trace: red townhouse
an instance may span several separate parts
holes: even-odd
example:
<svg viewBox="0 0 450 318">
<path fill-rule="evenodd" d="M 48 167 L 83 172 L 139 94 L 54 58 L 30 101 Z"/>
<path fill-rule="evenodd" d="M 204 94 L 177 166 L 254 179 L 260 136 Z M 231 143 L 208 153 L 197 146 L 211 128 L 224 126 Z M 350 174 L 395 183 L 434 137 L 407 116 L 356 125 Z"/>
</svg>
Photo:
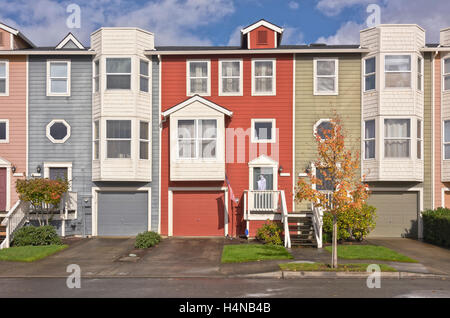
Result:
<svg viewBox="0 0 450 318">
<path fill-rule="evenodd" d="M 255 235 L 256 231 L 267 219 L 280 220 L 282 209 L 291 211 L 293 204 L 293 53 L 280 48 L 283 29 L 263 19 L 241 30 L 241 45 L 234 47 L 158 47 L 153 51 L 146 51 L 147 55 L 158 55 L 160 60 L 161 134 L 161 211 L 160 234 L 171 236 L 226 236 Z"/>
</svg>

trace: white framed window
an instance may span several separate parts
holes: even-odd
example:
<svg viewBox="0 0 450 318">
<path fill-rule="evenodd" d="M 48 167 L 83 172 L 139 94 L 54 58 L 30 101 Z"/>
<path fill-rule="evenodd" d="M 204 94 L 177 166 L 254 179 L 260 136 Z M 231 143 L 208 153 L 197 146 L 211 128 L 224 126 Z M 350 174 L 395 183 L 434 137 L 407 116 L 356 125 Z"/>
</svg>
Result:
<svg viewBox="0 0 450 318">
<path fill-rule="evenodd" d="M 100 60 L 96 60 L 95 62 L 94 60 L 94 70 L 93 74 L 94 84 L 94 92 L 99 92 L 100 86 Z"/>
<path fill-rule="evenodd" d="M 140 91 L 143 92 L 149 92 L 149 77 L 150 79 L 149 72 L 149 62 L 141 59 L 140 62 Z"/>
<path fill-rule="evenodd" d="M 418 119 L 417 122 L 417 159 L 421 160 L 422 158 L 423 140 L 423 127 L 422 120 Z"/>
<path fill-rule="evenodd" d="M 211 86 L 210 80 L 211 76 L 210 64 L 210 60 L 187 60 L 187 95 L 190 96 L 196 95 L 205 96 L 209 96 L 211 90 L 210 86 Z"/>
<path fill-rule="evenodd" d="M 140 121 L 140 125 L 139 146 L 139 159 L 146 160 L 150 159 L 149 158 L 150 133 L 149 126 L 150 128 L 149 122 L 144 121 Z"/>
<path fill-rule="evenodd" d="M 443 87 L 445 91 L 446 91 L 450 90 L 450 58 L 447 58 L 443 60 Z"/>
<path fill-rule="evenodd" d="M 51 180 L 59 180 L 57 179 L 65 180 L 69 181 L 69 187 L 68 191 L 72 191 L 72 179 L 73 181 L 72 172 L 72 162 L 44 162 L 44 178 L 47 178 Z"/>
<path fill-rule="evenodd" d="M 327 137 L 325 136 L 330 136 L 332 126 L 331 121 L 330 119 L 320 119 L 320 120 L 316 122 L 313 128 L 313 132 L 314 138 L 317 134 L 319 136 L 321 140 L 323 140 Z"/>
<path fill-rule="evenodd" d="M 219 60 L 219 96 L 242 96 L 243 92 L 243 64 L 242 60 Z"/>
<path fill-rule="evenodd" d="M 276 143 L 276 119 L 251 119 L 251 143 Z"/>
<path fill-rule="evenodd" d="M 329 59 L 315 58 L 313 63 L 314 73 L 314 95 L 338 95 L 338 59 L 336 58 Z"/>
<path fill-rule="evenodd" d="M 50 122 L 46 127 L 46 135 L 49 140 L 53 143 L 64 143 L 70 138 L 71 132 L 71 128 L 70 126 L 65 120 L 61 119 L 55 119 Z"/>
<path fill-rule="evenodd" d="M 131 120 L 106 120 L 106 129 L 107 159 L 127 159 L 131 158 L 131 142 L 132 134 L 131 130 L 132 124 Z"/>
<path fill-rule="evenodd" d="M 9 143 L 9 120 L 7 119 L 0 119 L 0 143 Z"/>
<path fill-rule="evenodd" d="M 9 61 L 7 60 L 0 60 L 0 96 L 8 96 L 9 94 Z"/>
<path fill-rule="evenodd" d="M 67 60 L 47 60 L 47 96 L 70 96 L 71 78 L 71 61 Z"/>
<path fill-rule="evenodd" d="M 384 158 L 410 158 L 411 140 L 411 119 L 384 119 Z"/>
<path fill-rule="evenodd" d="M 364 74 L 365 78 L 364 83 L 364 90 L 365 92 L 373 90 L 376 90 L 376 57 L 372 57 L 364 60 Z"/>
<path fill-rule="evenodd" d="M 100 151 L 100 122 L 101 121 L 98 120 L 94 121 L 93 130 L 93 158 L 94 160 L 98 160 L 99 159 Z"/>
<path fill-rule="evenodd" d="M 371 119 L 373 120 L 366 120 L 364 123 L 364 159 L 375 159 L 375 140 L 376 136 L 375 134 L 376 130 L 375 119 Z"/>
<path fill-rule="evenodd" d="M 132 71 L 131 58 L 106 58 L 106 90 L 114 90 L 118 89 L 129 90 L 131 89 L 131 75 Z"/>
<path fill-rule="evenodd" d="M 422 57 L 418 57 L 417 60 L 417 90 L 422 91 L 423 91 L 424 77 L 424 61 Z"/>
<path fill-rule="evenodd" d="M 177 119 L 177 149 L 178 159 L 216 159 L 217 137 L 217 119 Z"/>
<path fill-rule="evenodd" d="M 444 133 L 443 143 L 444 151 L 443 150 L 444 156 L 444 160 L 450 160 L 450 120 L 445 120 L 447 121 L 444 121 L 443 129 Z"/>
<path fill-rule="evenodd" d="M 385 55 L 385 88 L 411 88 L 411 55 Z"/>
<path fill-rule="evenodd" d="M 252 59 L 252 96 L 267 95 L 276 95 L 276 59 Z"/>
</svg>

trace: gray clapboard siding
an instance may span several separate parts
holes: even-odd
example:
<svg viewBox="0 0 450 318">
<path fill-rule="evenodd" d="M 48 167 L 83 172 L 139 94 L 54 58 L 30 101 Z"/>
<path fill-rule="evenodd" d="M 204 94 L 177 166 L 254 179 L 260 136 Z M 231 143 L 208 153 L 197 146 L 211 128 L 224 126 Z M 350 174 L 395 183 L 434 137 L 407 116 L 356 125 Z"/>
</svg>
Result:
<svg viewBox="0 0 450 318">
<path fill-rule="evenodd" d="M 160 177 L 159 163 L 160 159 L 160 131 L 159 124 L 160 118 L 159 81 L 160 77 L 159 68 L 159 62 L 157 57 L 153 55 L 152 62 L 152 191 L 151 206 L 152 210 L 151 215 L 151 226 L 153 231 L 158 231 L 160 209 L 159 205 L 160 195 L 159 181 Z"/>
<path fill-rule="evenodd" d="M 72 191 L 78 193 L 78 219 L 66 222 L 66 235 L 91 235 L 91 208 L 83 208 L 82 202 L 83 198 L 91 198 L 92 181 L 92 56 L 29 56 L 29 108 L 28 112 L 29 124 L 29 173 L 35 173 L 38 165 L 42 167 L 41 175 L 44 175 L 44 162 L 72 162 Z M 55 59 L 71 60 L 71 97 L 46 97 L 46 68 L 48 59 L 57 60 Z M 46 136 L 46 125 L 54 119 L 64 119 L 71 127 L 71 136 L 64 144 L 54 144 Z M 61 233 L 59 221 L 54 223 Z"/>
</svg>

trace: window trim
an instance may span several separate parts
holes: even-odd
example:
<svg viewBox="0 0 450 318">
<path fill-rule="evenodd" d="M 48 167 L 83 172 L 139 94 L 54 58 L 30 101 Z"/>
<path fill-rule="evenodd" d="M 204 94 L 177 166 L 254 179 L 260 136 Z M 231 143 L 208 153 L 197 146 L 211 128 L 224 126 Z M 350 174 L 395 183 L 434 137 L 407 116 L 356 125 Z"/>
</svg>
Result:
<svg viewBox="0 0 450 318">
<path fill-rule="evenodd" d="M 449 142 L 445 142 L 445 124 L 446 122 L 450 122 L 450 119 L 447 119 L 442 121 L 442 156 L 444 161 L 450 161 L 450 157 L 448 158 L 445 157 L 445 145 L 450 145 L 450 140 Z"/>
<path fill-rule="evenodd" d="M 313 95 L 322 96 L 334 96 L 339 94 L 339 58 L 335 57 L 331 57 L 329 58 L 314 58 L 313 61 Z M 332 92 L 322 92 L 317 90 L 317 78 L 320 77 L 335 78 L 335 90 Z M 317 73 L 317 62 L 319 61 L 334 61 L 335 63 L 335 75 L 322 75 L 318 76 Z"/>
<path fill-rule="evenodd" d="M 150 147 L 151 143 L 151 122 L 149 121 L 143 120 L 139 120 L 139 154 L 138 156 L 139 160 L 147 161 L 150 160 L 151 156 L 150 157 L 151 149 Z M 140 134 L 141 124 L 142 123 L 147 123 L 148 125 L 148 139 L 142 139 Z M 148 148 L 147 159 L 141 158 L 140 153 L 141 155 L 141 142 L 145 142 L 148 144 Z"/>
<path fill-rule="evenodd" d="M 421 56 L 417 56 L 417 62 L 420 61 L 421 63 L 421 69 L 419 70 L 417 70 L 417 80 L 416 87 L 417 91 L 422 92 L 424 92 L 424 58 Z M 420 77 L 420 89 L 419 86 L 419 75 Z"/>
<path fill-rule="evenodd" d="M 376 145 L 377 129 L 377 120 L 374 118 L 370 119 L 365 119 L 363 125 L 363 160 L 376 160 L 377 149 Z M 368 141 L 374 141 L 375 145 L 375 149 L 374 156 L 373 158 L 366 158 L 366 142 Z M 373 121 L 374 123 L 374 138 L 367 138 L 366 135 L 366 123 L 369 121 Z"/>
<path fill-rule="evenodd" d="M 445 63 L 448 59 L 450 62 L 450 57 L 447 57 L 442 59 L 442 91 L 445 93 L 450 92 L 450 86 L 447 90 L 445 86 L 445 81 L 446 77 L 449 77 L 450 79 L 450 73 L 445 73 Z"/>
<path fill-rule="evenodd" d="M 219 73 L 219 85 L 218 83 L 219 91 L 219 96 L 243 96 L 243 60 L 241 59 L 220 59 L 218 64 L 219 70 L 218 75 Z M 239 92 L 235 92 L 229 93 L 223 92 L 222 63 L 225 62 L 239 62 L 240 66 L 239 67 L 240 71 L 239 80 Z M 233 77 L 231 78 L 235 78 L 237 77 Z"/>
<path fill-rule="evenodd" d="M 71 126 L 63 119 L 55 119 L 46 125 L 46 135 L 47 137 L 52 143 L 57 144 L 62 144 L 64 143 L 70 138 L 71 134 Z M 50 130 L 54 123 L 61 123 L 66 126 L 67 130 L 67 134 L 66 135 L 63 139 L 59 140 L 53 138 L 53 136 L 51 136 Z"/>
<path fill-rule="evenodd" d="M 424 123 L 423 119 L 418 118 L 417 120 L 416 118 L 416 159 L 419 160 L 424 160 Z M 420 153 L 421 155 L 419 159 L 418 155 L 418 149 L 417 145 L 420 140 Z M 420 122 L 420 139 L 418 135 L 417 134 L 418 130 L 417 127 L 419 123 Z"/>
<path fill-rule="evenodd" d="M 383 68 L 384 76 L 384 89 L 387 90 L 411 90 L 413 87 L 412 83 L 413 79 L 413 71 L 412 73 L 413 65 L 413 61 L 412 54 L 398 53 L 388 53 L 383 56 L 384 64 L 384 70 Z M 389 56 L 409 56 L 410 58 L 410 70 L 408 71 L 404 71 L 398 72 L 400 71 L 386 71 L 386 57 L 388 57 Z M 410 80 L 409 87 L 387 87 L 386 84 L 386 73 L 410 73 Z"/>
<path fill-rule="evenodd" d="M 129 56 L 106 56 L 105 59 L 105 88 L 106 91 L 132 91 L 133 89 L 133 57 Z M 108 73 L 107 70 L 107 63 L 108 59 L 130 59 L 130 64 L 131 70 L 130 68 L 130 73 Z M 118 75 L 129 75 L 130 77 L 130 88 L 108 88 L 108 75 L 113 75 L 111 76 Z"/>
<path fill-rule="evenodd" d="M 5 63 L 5 93 L 1 93 L 0 91 L 0 96 L 9 96 L 9 60 L 5 59 L 0 59 L 0 63 Z"/>
<path fill-rule="evenodd" d="M 104 139 L 105 145 L 105 157 L 104 155 L 105 160 L 132 160 L 133 158 L 133 128 L 134 120 L 130 119 L 118 118 L 107 118 L 104 120 L 105 124 L 105 135 L 103 141 Z M 108 121 L 129 121 L 130 123 L 130 138 L 108 138 L 107 133 Z M 108 157 L 108 141 L 130 141 L 130 158 L 112 158 Z"/>
<path fill-rule="evenodd" d="M 6 129 L 5 136 L 7 138 L 3 139 L 0 139 L 0 144 L 5 144 L 9 143 L 9 119 L 0 119 L 0 123 L 4 123 L 6 124 L 5 131 Z"/>
<path fill-rule="evenodd" d="M 218 127 L 219 121 L 217 118 L 188 118 L 175 118 L 176 128 L 176 160 L 183 161 L 200 161 L 215 162 L 219 160 L 217 152 L 219 139 L 219 125 Z M 216 153 L 214 158 L 204 158 L 199 156 L 199 142 L 200 140 L 198 131 L 199 127 L 198 122 L 201 120 L 212 120 L 216 121 Z M 195 138 L 189 138 L 195 140 L 195 157 L 190 158 L 186 158 L 180 157 L 179 149 L 178 124 L 179 120 L 194 120 Z"/>
<path fill-rule="evenodd" d="M 317 130 L 320 125 L 324 122 L 330 122 L 331 124 L 332 119 L 326 118 L 328 119 L 322 118 L 324 119 L 320 119 L 314 124 L 313 129 L 313 135 L 314 139 L 316 138 Z M 323 139 L 320 140 L 323 141 Z"/>
<path fill-rule="evenodd" d="M 277 78 L 276 65 L 277 59 L 275 58 L 253 58 L 251 61 L 251 78 L 252 76 L 251 85 L 252 85 L 251 90 L 251 95 L 254 96 L 276 96 L 276 86 Z M 256 89 L 256 84 L 255 69 L 256 71 L 255 63 L 258 62 L 272 62 L 273 69 L 272 82 L 272 91 L 270 92 L 256 92 L 255 87 Z"/>
<path fill-rule="evenodd" d="M 364 69 L 363 78 L 364 76 L 364 92 L 369 92 L 376 91 L 377 89 L 377 57 L 375 56 L 370 56 L 372 57 L 368 57 L 363 60 L 364 61 L 363 65 Z M 371 73 L 366 73 L 366 64 L 368 60 L 370 60 L 373 59 L 375 60 L 375 71 Z M 372 89 L 367 89 L 366 86 L 366 78 L 370 76 L 375 76 L 375 87 Z"/>
<path fill-rule="evenodd" d="M 100 119 L 96 119 L 98 120 L 94 120 L 93 125 L 93 130 L 92 134 L 93 142 L 93 146 L 92 150 L 93 160 L 96 161 L 100 160 L 101 154 L 101 150 L 100 152 L 101 146 L 101 123 Z M 98 158 L 95 158 L 95 145 L 96 141 L 98 144 Z M 98 139 L 95 138 L 95 126 L 96 122 L 98 125 Z"/>
<path fill-rule="evenodd" d="M 412 136 L 413 128 L 412 122 L 413 124 L 413 122 L 411 117 L 385 117 L 381 120 L 383 120 L 383 142 L 382 146 L 383 150 L 383 159 L 386 160 L 403 160 L 407 159 L 411 160 L 413 157 L 412 152 L 412 141 L 414 140 Z M 408 137 L 404 137 L 386 138 L 385 125 L 385 121 L 390 119 L 407 120 L 409 121 L 410 129 L 410 136 Z M 409 140 L 409 152 L 408 156 L 404 157 L 386 157 L 385 152 L 386 148 L 385 141 L 388 140 Z"/>
<path fill-rule="evenodd" d="M 97 59 L 93 61 L 93 94 L 97 94 L 100 92 L 101 80 L 101 59 Z M 98 75 L 96 75 L 96 63 L 98 63 Z M 96 87 L 96 81 L 98 78 L 98 87 Z"/>
<path fill-rule="evenodd" d="M 186 62 L 186 96 L 196 96 L 194 95 L 203 96 L 211 96 L 211 60 L 209 59 L 187 59 Z M 205 93 L 191 93 L 190 78 L 191 80 L 190 73 L 190 63 L 192 62 L 206 62 L 207 64 L 207 92 Z"/>
<path fill-rule="evenodd" d="M 44 162 L 44 178 L 50 178 L 50 168 L 67 168 L 67 178 L 69 182 L 69 186 L 68 191 L 72 191 L 72 183 L 73 179 L 72 168 L 72 162 Z"/>
<path fill-rule="evenodd" d="M 263 144 L 272 143 L 276 143 L 276 119 L 272 118 L 254 118 L 256 119 L 251 119 L 251 143 L 259 143 Z M 255 123 L 259 123 L 260 122 L 271 122 L 272 124 L 271 139 L 261 140 L 256 139 L 255 132 Z"/>
<path fill-rule="evenodd" d="M 46 81 L 47 85 L 47 96 L 60 97 L 64 97 L 71 96 L 71 60 L 65 60 L 51 59 L 46 61 L 47 69 L 46 71 L 47 77 Z M 67 80 L 66 87 L 66 92 L 62 93 L 55 93 L 51 92 L 51 81 L 52 79 L 50 70 L 52 62 L 53 63 L 66 63 L 67 65 L 67 77 L 57 77 L 54 79 L 65 79 Z"/>
<path fill-rule="evenodd" d="M 139 93 L 145 94 L 149 94 L 151 89 L 150 72 L 151 71 L 150 66 L 150 62 L 149 60 L 140 58 L 139 61 Z M 144 78 L 148 80 L 148 89 L 147 91 L 143 91 L 141 88 L 141 81 L 140 83 L 141 78 Z M 147 63 L 147 67 L 148 75 L 145 75 L 141 74 L 141 62 L 145 62 Z"/>
</svg>

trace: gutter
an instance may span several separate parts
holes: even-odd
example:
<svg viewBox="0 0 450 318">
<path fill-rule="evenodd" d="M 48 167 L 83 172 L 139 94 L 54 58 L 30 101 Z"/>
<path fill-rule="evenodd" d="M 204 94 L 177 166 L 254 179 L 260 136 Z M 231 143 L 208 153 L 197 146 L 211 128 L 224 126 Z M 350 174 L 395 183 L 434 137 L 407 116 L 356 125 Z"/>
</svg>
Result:
<svg viewBox="0 0 450 318">
<path fill-rule="evenodd" d="M 219 55 L 223 55 L 256 54 L 282 54 L 309 53 L 313 54 L 322 53 L 322 54 L 329 53 L 368 53 L 371 51 L 369 49 L 361 48 L 355 49 L 276 49 L 240 50 L 180 50 L 168 51 L 146 50 L 145 53 L 147 55 L 203 55 L 210 54 Z"/>
</svg>

